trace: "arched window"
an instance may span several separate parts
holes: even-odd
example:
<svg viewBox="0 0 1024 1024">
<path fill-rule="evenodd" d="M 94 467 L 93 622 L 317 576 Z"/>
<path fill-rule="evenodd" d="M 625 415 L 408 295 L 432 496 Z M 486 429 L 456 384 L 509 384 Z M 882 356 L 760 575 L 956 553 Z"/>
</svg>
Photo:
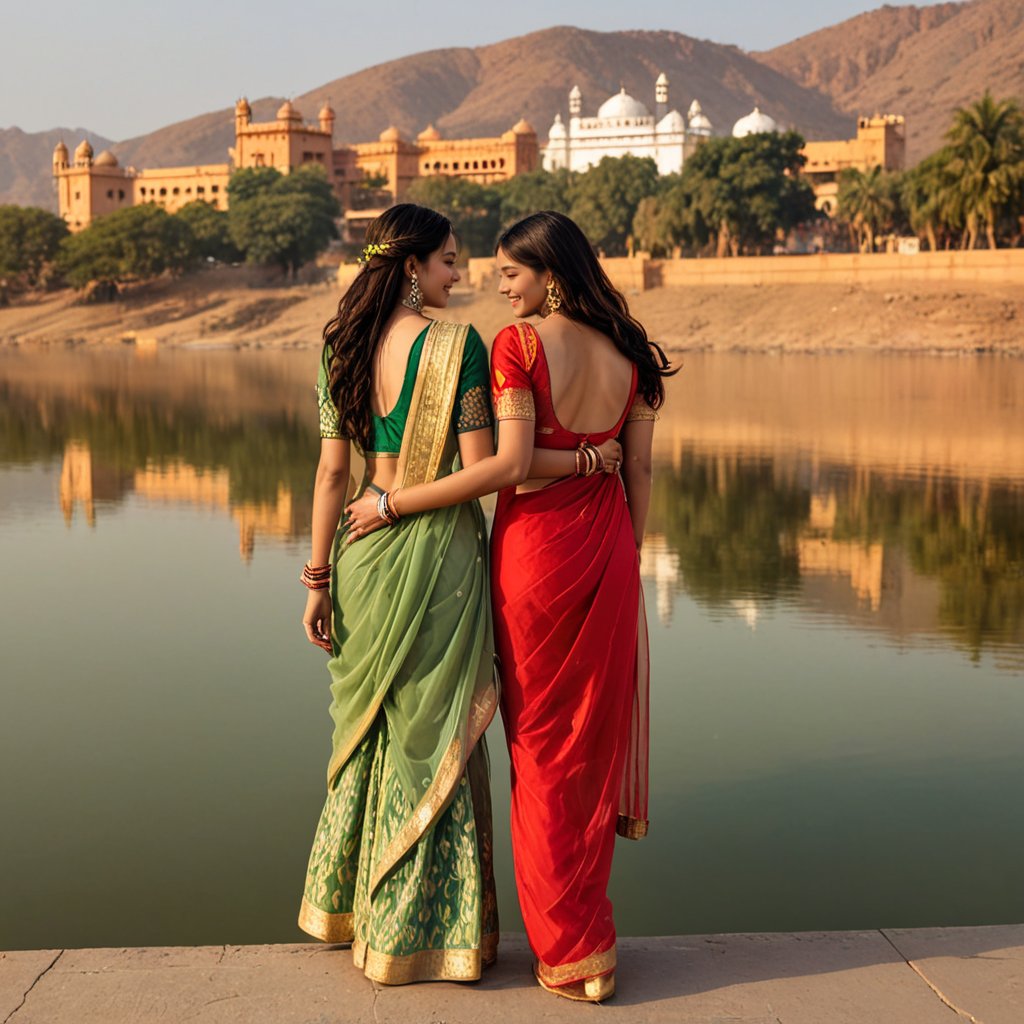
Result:
<svg viewBox="0 0 1024 1024">
<path fill-rule="evenodd" d="M 433 168 L 435 172 L 437 172 L 441 170 L 441 164 L 438 160 L 436 163 L 435 161 Z"/>
<path fill-rule="evenodd" d="M 119 200 L 123 201 L 125 198 L 125 194 L 124 190 L 119 189 L 118 192 L 118 196 Z"/>
<path fill-rule="evenodd" d="M 179 195 L 180 191 L 179 187 L 173 187 L 172 191 L 172 195 L 176 195 L 175 196 Z"/>
<path fill-rule="evenodd" d="M 159 191 L 160 196 L 162 197 L 167 195 L 167 191 L 166 187 L 161 187 Z"/>
<path fill-rule="evenodd" d="M 473 169 L 475 170 L 479 169 L 479 161 L 473 161 Z"/>
<path fill-rule="evenodd" d="M 498 164 L 500 168 L 504 168 L 505 166 L 505 161 L 504 157 L 499 159 Z M 494 162 L 492 160 L 492 167 L 494 166 Z"/>
<path fill-rule="evenodd" d="M 114 197 L 114 193 L 112 189 L 108 190 L 107 191 L 107 198 L 112 200 Z"/>
</svg>

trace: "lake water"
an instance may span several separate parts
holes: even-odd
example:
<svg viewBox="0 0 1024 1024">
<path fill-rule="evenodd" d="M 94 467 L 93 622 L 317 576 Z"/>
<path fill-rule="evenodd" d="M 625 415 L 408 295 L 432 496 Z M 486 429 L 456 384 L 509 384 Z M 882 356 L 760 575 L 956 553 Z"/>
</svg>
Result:
<svg viewBox="0 0 1024 1024">
<path fill-rule="evenodd" d="M 653 503 L 643 560 L 652 642 L 652 831 L 647 841 L 619 844 L 612 890 L 621 934 L 1004 923 L 1024 917 L 1024 361 L 853 356 L 791 357 L 687 356 L 657 430 Z M 315 352 L 139 352 L 4 352 L 0 369 L 0 948 L 295 941 L 303 938 L 294 923 L 329 750 L 328 680 L 321 653 L 306 644 L 299 623 L 305 592 L 296 579 L 307 550 L 312 477 L 318 448 L 314 394 Z M 507 762 L 500 726 L 490 730 L 503 928 L 519 929 L 507 831 Z"/>
</svg>

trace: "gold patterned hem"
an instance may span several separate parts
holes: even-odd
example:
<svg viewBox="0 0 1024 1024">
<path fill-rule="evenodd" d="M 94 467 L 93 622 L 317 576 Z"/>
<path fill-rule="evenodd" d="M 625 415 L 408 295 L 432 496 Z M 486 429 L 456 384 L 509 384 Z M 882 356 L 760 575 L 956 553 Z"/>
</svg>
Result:
<svg viewBox="0 0 1024 1024">
<path fill-rule="evenodd" d="M 649 820 L 645 819 L 640 819 L 621 814 L 619 814 L 617 821 L 616 831 L 619 836 L 633 840 L 638 840 L 647 836 L 649 831 Z"/>
<path fill-rule="evenodd" d="M 449 949 L 423 950 L 404 956 L 394 956 L 378 952 L 361 940 L 353 942 L 353 959 L 356 967 L 362 970 L 367 977 L 380 984 L 397 985 L 429 981 L 477 981 L 481 976 L 482 968 L 488 965 L 482 949 Z"/>
<path fill-rule="evenodd" d="M 544 987 L 558 987 L 605 974 L 615 969 L 617 960 L 614 943 L 608 950 L 593 954 L 579 961 L 551 967 L 538 958 L 535 970 L 538 979 Z"/>
<path fill-rule="evenodd" d="M 316 907 L 303 898 L 298 918 L 298 926 L 309 935 L 328 943 L 350 943 L 354 937 L 354 915 L 350 913 L 331 913 Z"/>
<path fill-rule="evenodd" d="M 363 452 L 365 458 L 382 459 L 398 459 L 400 453 L 394 452 L 372 451 Z"/>
<path fill-rule="evenodd" d="M 498 688 L 493 682 L 485 692 L 474 696 L 470 710 L 465 751 L 461 740 L 457 738 L 452 741 L 440 763 L 429 788 L 406 823 L 391 840 L 379 859 L 370 881 L 370 890 L 373 894 L 390 871 L 436 820 L 446 807 L 466 767 L 470 754 L 494 717 L 498 704 Z"/>
</svg>

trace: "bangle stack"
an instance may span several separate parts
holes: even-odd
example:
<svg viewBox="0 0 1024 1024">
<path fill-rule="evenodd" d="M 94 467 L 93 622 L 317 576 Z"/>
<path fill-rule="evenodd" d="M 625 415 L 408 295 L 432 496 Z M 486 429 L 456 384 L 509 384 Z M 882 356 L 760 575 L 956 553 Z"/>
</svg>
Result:
<svg viewBox="0 0 1024 1024">
<path fill-rule="evenodd" d="M 603 469 L 603 458 L 600 452 L 594 445 L 587 441 L 582 441 L 575 452 L 576 460 L 576 476 L 590 477 Z"/>
<path fill-rule="evenodd" d="M 390 525 L 396 524 L 401 518 L 394 505 L 394 494 L 397 494 L 397 489 L 394 493 L 386 491 L 381 493 L 377 501 L 377 512 L 378 516 Z"/>
<path fill-rule="evenodd" d="M 299 580 L 310 590 L 320 590 L 329 588 L 332 568 L 330 564 L 319 567 L 313 567 L 310 562 L 306 562 Z"/>
</svg>

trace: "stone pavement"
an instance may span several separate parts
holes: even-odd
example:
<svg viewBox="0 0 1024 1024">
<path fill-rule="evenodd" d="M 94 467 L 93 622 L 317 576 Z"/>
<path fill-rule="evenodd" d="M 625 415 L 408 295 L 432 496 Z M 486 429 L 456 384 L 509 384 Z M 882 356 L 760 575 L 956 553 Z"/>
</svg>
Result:
<svg viewBox="0 0 1024 1024">
<path fill-rule="evenodd" d="M 498 964 L 475 984 L 432 983 L 395 988 L 373 985 L 353 968 L 348 951 L 337 946 L 301 945 L 55 950 L 0 953 L 0 1024 L 145 1024 L 171 1022 L 273 1024 L 481 1024 L 600 1021 L 725 1024 L 1024 1024 L 1024 925 L 990 927 L 781 934 L 747 934 L 621 939 L 616 997 L 602 1006 L 573 1003 L 543 992 L 531 979 L 529 952 L 522 934 L 503 935 Z"/>
</svg>

